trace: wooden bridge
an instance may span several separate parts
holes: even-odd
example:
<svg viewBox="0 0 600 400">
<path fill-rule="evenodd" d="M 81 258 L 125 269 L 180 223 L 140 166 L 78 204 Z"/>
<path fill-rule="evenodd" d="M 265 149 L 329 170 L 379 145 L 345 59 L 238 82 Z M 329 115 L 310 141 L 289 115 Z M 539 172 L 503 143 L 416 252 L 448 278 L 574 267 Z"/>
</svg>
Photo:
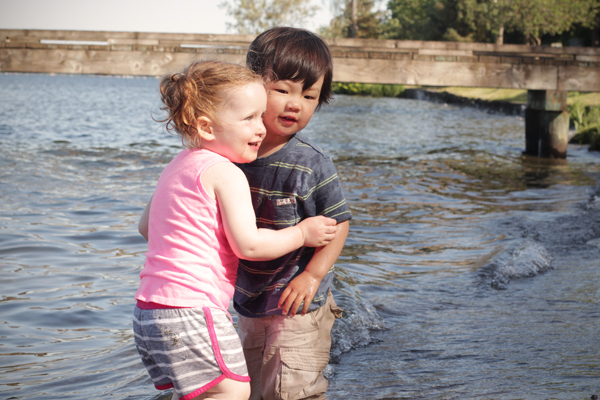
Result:
<svg viewBox="0 0 600 400">
<path fill-rule="evenodd" d="M 334 60 L 334 80 L 340 82 L 382 83 L 433 86 L 454 86 L 528 89 L 528 103 L 526 113 L 526 138 L 525 153 L 545 157 L 566 157 L 568 137 L 568 114 L 566 110 L 566 96 L 569 91 L 589 91 L 600 92 L 600 48 L 568 47 L 562 48 L 539 46 L 444 42 L 351 39 L 328 39 Z M 0 72 L 20 72 L 86 74 L 135 75 L 157 76 L 179 70 L 194 59 L 208 58 L 240 63 L 244 61 L 247 48 L 255 36 L 249 35 L 177 34 L 163 33 L 72 31 L 24 30 L 0 30 Z"/>
</svg>

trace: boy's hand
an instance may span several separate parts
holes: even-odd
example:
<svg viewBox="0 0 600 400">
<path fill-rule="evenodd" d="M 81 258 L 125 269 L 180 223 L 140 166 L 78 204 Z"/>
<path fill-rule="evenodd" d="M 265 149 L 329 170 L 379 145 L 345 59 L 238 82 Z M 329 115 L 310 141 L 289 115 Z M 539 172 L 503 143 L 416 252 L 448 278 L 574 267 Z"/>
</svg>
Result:
<svg viewBox="0 0 600 400">
<path fill-rule="evenodd" d="M 285 315 L 295 316 L 301 304 L 304 303 L 301 313 L 303 317 L 306 313 L 320 284 L 321 280 L 311 274 L 307 271 L 304 271 L 291 281 L 282 294 L 278 303 L 278 307 L 282 309 L 282 314 Z"/>
<path fill-rule="evenodd" d="M 297 226 L 301 229 L 304 240 L 304 246 L 309 247 L 318 247 L 325 246 L 333 240 L 337 231 L 337 221 L 334 219 L 321 216 L 308 218 L 300 222 Z"/>
</svg>

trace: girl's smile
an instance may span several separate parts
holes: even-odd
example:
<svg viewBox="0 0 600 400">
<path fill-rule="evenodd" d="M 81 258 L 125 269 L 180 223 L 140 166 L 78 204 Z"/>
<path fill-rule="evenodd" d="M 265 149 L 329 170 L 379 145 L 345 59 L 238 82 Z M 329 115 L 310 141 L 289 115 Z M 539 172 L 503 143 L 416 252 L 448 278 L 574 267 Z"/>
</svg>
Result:
<svg viewBox="0 0 600 400">
<path fill-rule="evenodd" d="M 264 86 L 259 81 L 242 87 L 230 88 L 226 94 L 225 105 L 216 114 L 216 122 L 201 118 L 207 125 L 203 127 L 201 122 L 198 129 L 203 139 L 203 147 L 222 155 L 236 163 L 246 163 L 254 161 L 257 157 L 260 146 L 266 134 L 266 130 L 262 120 L 266 107 L 267 98 Z"/>
</svg>

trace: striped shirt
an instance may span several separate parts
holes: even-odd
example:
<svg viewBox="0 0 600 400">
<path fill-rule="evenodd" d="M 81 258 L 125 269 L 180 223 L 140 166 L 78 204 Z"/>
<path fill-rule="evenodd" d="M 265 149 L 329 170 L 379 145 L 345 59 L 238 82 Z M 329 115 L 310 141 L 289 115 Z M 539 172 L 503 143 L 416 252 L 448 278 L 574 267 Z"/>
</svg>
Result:
<svg viewBox="0 0 600 400">
<path fill-rule="evenodd" d="M 345 200 L 334 164 L 317 145 L 299 132 L 280 150 L 273 154 L 250 163 L 238 165 L 248 178 L 258 228 L 280 229 L 298 224 L 302 220 L 309 217 L 321 215 L 336 219 L 338 223 L 351 219 L 352 216 Z M 281 293 L 292 279 L 302 272 L 314 254 L 314 248 L 303 247 L 275 260 L 254 262 L 240 259 L 234 297 L 234 306 L 237 312 L 246 317 L 262 317 L 281 313 L 277 306 Z M 333 280 L 333 267 L 322 281 L 310 306 L 309 312 L 324 305 Z"/>
</svg>

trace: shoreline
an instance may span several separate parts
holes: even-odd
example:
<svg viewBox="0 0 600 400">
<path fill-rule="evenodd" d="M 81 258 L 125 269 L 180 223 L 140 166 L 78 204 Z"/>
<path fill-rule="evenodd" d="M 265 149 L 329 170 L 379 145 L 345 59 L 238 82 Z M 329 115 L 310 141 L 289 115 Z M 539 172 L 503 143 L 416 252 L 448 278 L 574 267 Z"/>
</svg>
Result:
<svg viewBox="0 0 600 400">
<path fill-rule="evenodd" d="M 439 92 L 420 88 L 408 88 L 403 92 L 402 97 L 411 99 L 431 101 L 472 107 L 490 112 L 495 112 L 510 115 L 523 116 L 524 118 L 526 106 L 525 104 L 499 100 L 488 100 L 477 98 L 465 97 L 453 94 L 446 91 Z"/>
</svg>

